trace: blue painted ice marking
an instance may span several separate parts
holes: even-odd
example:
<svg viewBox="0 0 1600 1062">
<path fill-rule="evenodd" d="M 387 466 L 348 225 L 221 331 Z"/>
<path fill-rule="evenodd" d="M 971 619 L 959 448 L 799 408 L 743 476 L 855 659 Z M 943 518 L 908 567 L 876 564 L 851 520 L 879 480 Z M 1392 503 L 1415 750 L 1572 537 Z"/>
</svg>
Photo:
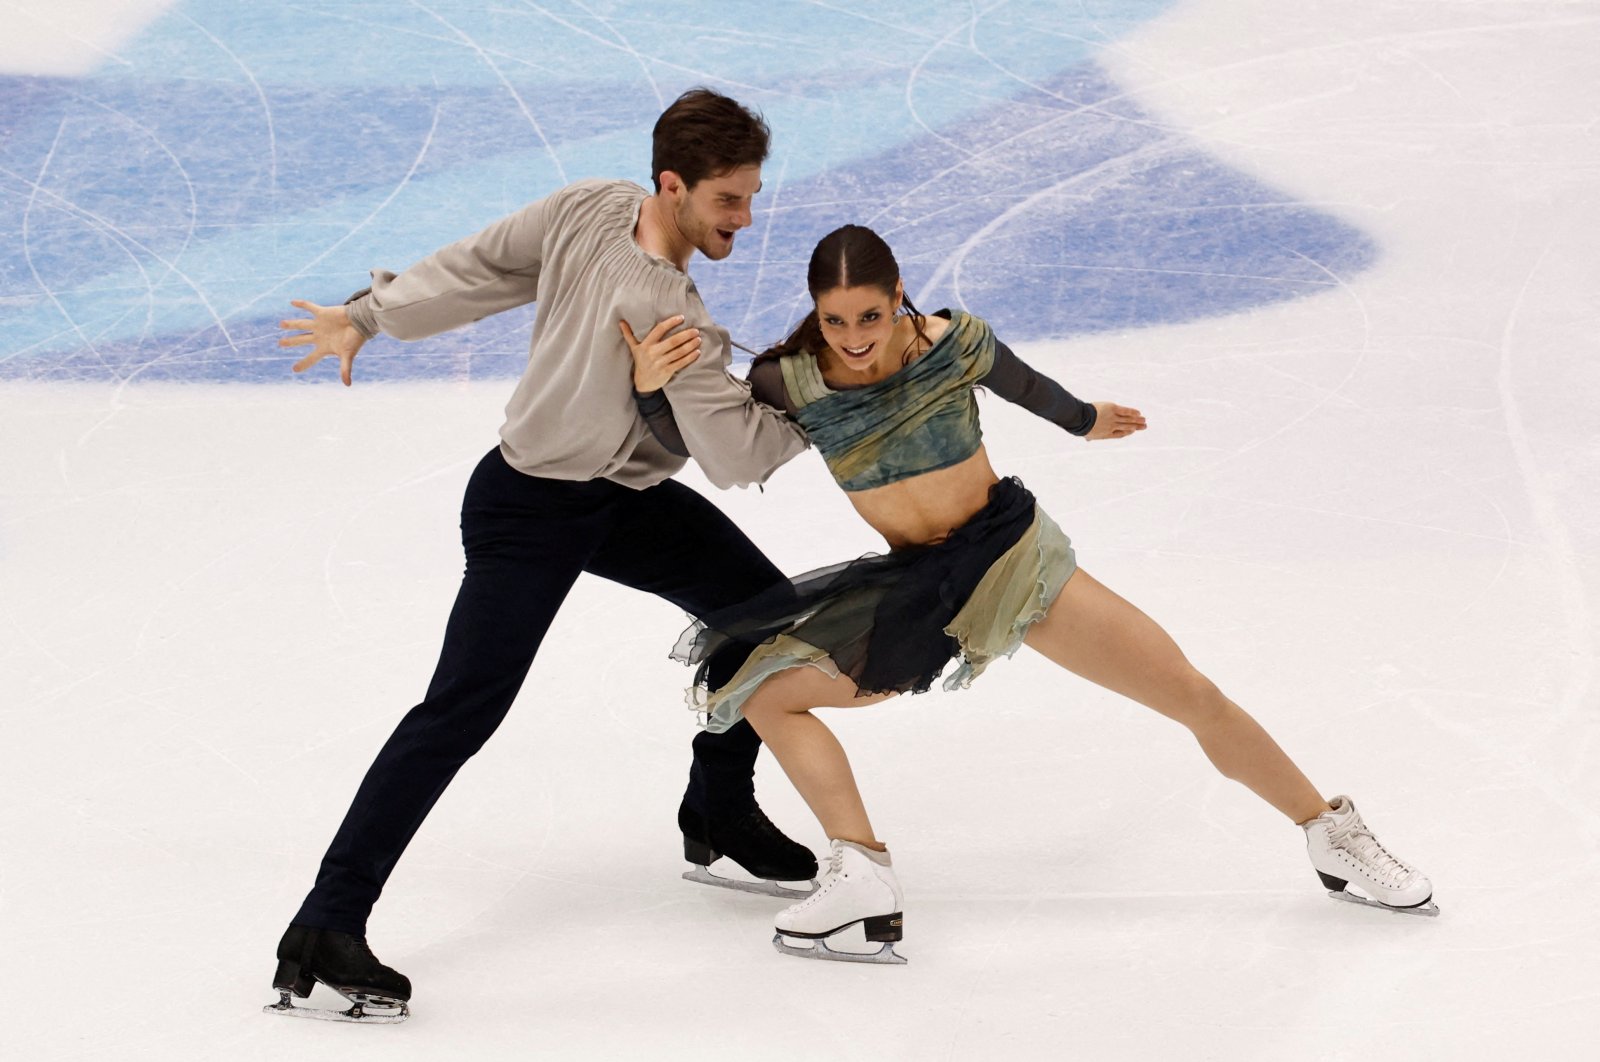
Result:
<svg viewBox="0 0 1600 1062">
<path fill-rule="evenodd" d="M 924 306 L 961 305 L 987 316 L 1013 341 L 1209 316 L 1324 289 L 1371 263 L 1375 250 L 1360 233 L 1208 159 L 1193 142 L 1137 111 L 1089 60 L 1094 46 L 1157 14 L 1166 3 L 998 4 L 976 14 L 964 3 L 912 21 L 927 5 L 872 5 L 869 16 L 817 5 L 719 4 L 720 24 L 665 32 L 642 4 L 342 4 L 320 11 L 190 1 L 175 8 L 98 76 L 79 79 L 0 78 L 0 377 L 283 380 L 293 359 L 274 344 L 290 296 L 333 302 L 364 283 L 368 267 L 398 268 L 573 178 L 623 175 L 647 184 L 648 134 L 663 99 L 703 81 L 761 106 L 776 132 L 756 222 L 727 262 L 693 267 L 712 311 L 750 345 L 775 340 L 804 309 L 803 267 L 816 238 L 846 220 L 873 224 L 896 246 L 910 289 Z M 362 360 L 363 379 L 517 374 L 524 365 L 530 308 Z"/>
</svg>

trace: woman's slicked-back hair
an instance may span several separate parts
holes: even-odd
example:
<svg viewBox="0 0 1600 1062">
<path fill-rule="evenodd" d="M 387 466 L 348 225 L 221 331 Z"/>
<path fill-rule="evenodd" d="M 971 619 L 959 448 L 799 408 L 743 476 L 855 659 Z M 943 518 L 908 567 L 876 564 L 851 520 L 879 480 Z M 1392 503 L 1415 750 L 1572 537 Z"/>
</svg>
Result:
<svg viewBox="0 0 1600 1062">
<path fill-rule="evenodd" d="M 847 224 L 827 234 L 815 247 L 808 266 L 807 289 L 814 303 L 823 293 L 840 288 L 872 286 L 892 299 L 901 278 L 900 270 L 890 247 L 876 232 L 864 226 Z M 785 340 L 763 352 L 760 358 L 780 357 L 805 350 L 818 351 L 826 344 L 821 331 L 817 312 L 814 307 Z M 911 317 L 917 335 L 926 341 L 922 316 L 912 303 L 909 296 L 902 294 L 900 304 Z"/>
<path fill-rule="evenodd" d="M 690 190 L 705 177 L 719 176 L 743 165 L 758 165 L 765 161 L 770 148 L 770 130 L 762 117 L 731 98 L 701 86 L 682 93 L 658 118 L 652 133 L 652 177 L 657 193 L 661 190 L 660 175 L 669 170 L 678 174 Z"/>
<path fill-rule="evenodd" d="M 848 224 L 832 231 L 818 243 L 810 259 L 807 277 L 808 290 L 814 301 L 823 292 L 842 287 L 874 286 L 892 297 L 901 274 L 890 247 L 876 232 L 864 226 Z"/>
</svg>

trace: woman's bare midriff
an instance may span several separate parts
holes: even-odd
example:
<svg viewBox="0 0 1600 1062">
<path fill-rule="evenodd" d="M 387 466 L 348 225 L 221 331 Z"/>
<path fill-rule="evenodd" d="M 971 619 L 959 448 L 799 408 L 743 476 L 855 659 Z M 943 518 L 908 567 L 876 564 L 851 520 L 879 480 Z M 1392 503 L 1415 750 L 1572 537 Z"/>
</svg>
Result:
<svg viewBox="0 0 1600 1062">
<path fill-rule="evenodd" d="M 891 549 L 937 543 L 966 523 L 988 503 L 990 488 L 999 481 L 987 458 L 986 450 L 980 445 L 977 452 L 959 464 L 868 490 L 846 493 L 862 518 L 884 538 Z"/>
</svg>

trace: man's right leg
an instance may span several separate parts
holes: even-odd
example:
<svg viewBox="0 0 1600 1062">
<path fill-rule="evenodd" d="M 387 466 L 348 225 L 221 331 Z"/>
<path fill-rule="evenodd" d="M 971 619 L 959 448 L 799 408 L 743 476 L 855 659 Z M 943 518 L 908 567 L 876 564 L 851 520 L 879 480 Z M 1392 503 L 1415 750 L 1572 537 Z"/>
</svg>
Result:
<svg viewBox="0 0 1600 1062">
<path fill-rule="evenodd" d="M 434 804 L 460 768 L 498 727 L 518 692 L 545 632 L 603 531 L 605 511 L 616 485 L 601 482 L 577 483 L 539 479 L 512 470 L 495 449 L 479 463 L 468 486 L 461 516 L 467 567 L 447 628 L 440 659 L 424 700 L 404 717 L 370 768 L 321 865 L 317 879 L 279 949 L 280 971 L 308 988 L 311 975 L 335 983 L 315 969 L 320 937 L 334 951 L 364 939 L 366 920 L 389 875 Z M 404 978 L 380 965 L 377 972 L 389 994 L 410 995 Z M 342 959 L 342 965 L 360 967 L 366 960 L 359 955 Z M 348 983 L 350 970 L 334 971 Z M 286 963 L 314 969 L 285 970 Z"/>
<path fill-rule="evenodd" d="M 743 601 L 784 580 L 781 573 L 725 514 L 706 498 L 681 483 L 670 480 L 626 497 L 610 534 L 588 563 L 590 573 L 663 597 L 698 618 Z M 693 738 L 693 759 L 678 819 L 687 860 L 703 869 L 724 854 L 755 876 L 773 881 L 806 881 L 816 876 L 817 864 L 811 850 L 785 836 L 762 812 L 755 799 L 753 775 L 761 740 L 749 723 L 741 722 L 724 733 L 701 732 Z M 743 663 L 750 649 L 733 647 L 713 660 L 709 678 L 712 689 L 724 684 Z"/>
</svg>

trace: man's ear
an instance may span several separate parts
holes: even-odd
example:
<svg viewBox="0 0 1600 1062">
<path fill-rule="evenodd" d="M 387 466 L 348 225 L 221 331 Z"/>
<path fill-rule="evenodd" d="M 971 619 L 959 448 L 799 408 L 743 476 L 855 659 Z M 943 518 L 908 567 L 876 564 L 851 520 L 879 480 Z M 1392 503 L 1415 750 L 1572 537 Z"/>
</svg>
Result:
<svg viewBox="0 0 1600 1062">
<path fill-rule="evenodd" d="M 671 170 L 663 170 L 659 176 L 662 193 L 674 202 L 680 200 L 687 192 L 687 187 L 679 174 Z"/>
</svg>

